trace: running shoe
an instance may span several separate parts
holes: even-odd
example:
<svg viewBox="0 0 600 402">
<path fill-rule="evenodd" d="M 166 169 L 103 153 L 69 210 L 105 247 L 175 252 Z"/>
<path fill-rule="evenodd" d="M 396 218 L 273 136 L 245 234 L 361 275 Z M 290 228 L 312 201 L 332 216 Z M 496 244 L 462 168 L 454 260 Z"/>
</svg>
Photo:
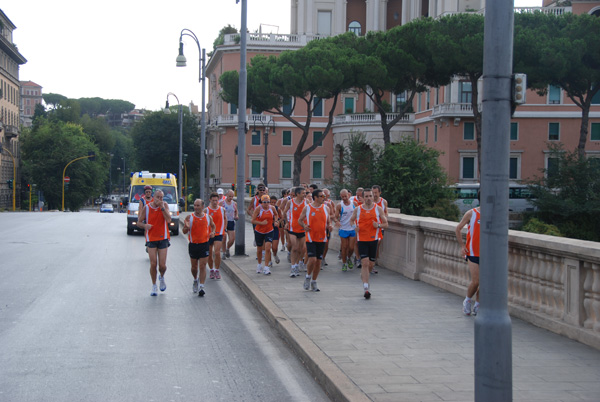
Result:
<svg viewBox="0 0 600 402">
<path fill-rule="evenodd" d="M 221 279 L 220 270 L 216 269 L 218 270 L 215 270 L 215 279 L 219 280 Z"/>
<path fill-rule="evenodd" d="M 154 284 L 153 283 L 152 288 L 150 295 L 153 296 L 157 296 L 158 289 L 156 284 Z"/>
<path fill-rule="evenodd" d="M 373 268 L 370 273 L 373 274 L 378 274 L 378 270 L 374 268 Z"/>
<path fill-rule="evenodd" d="M 274 256 L 275 263 L 276 262 L 278 264 L 280 263 L 280 259 L 276 253 Z"/>
<path fill-rule="evenodd" d="M 314 292 L 319 292 L 320 290 L 317 285 L 317 282 L 315 281 L 311 281 L 311 290 Z"/>
<path fill-rule="evenodd" d="M 224 260 L 227 258 L 226 253 L 222 252 L 224 253 L 221 253 L 221 257 L 223 261 Z"/>
<path fill-rule="evenodd" d="M 263 271 L 264 275 L 270 275 L 271 273 L 270 268 L 269 266 L 265 266 Z"/>
<path fill-rule="evenodd" d="M 285 243 L 282 243 L 281 247 L 281 251 L 285 251 L 286 249 Z"/>
<path fill-rule="evenodd" d="M 259 274 L 261 274 L 263 270 L 262 264 L 258 264 L 257 267 L 256 273 Z"/>
<path fill-rule="evenodd" d="M 161 292 L 163 292 L 165 291 L 167 287 L 163 276 L 161 275 L 159 275 L 160 289 Z"/>
<path fill-rule="evenodd" d="M 309 277 L 305 277 L 305 280 L 303 286 L 305 290 L 309 290 L 311 282 L 311 278 Z"/>
<path fill-rule="evenodd" d="M 355 262 L 356 267 L 358 268 L 362 268 L 362 264 L 360 259 L 356 259 Z"/>
<path fill-rule="evenodd" d="M 273 265 L 273 263 L 271 260 L 268 264 L 268 267 L 272 269 Z"/>
<path fill-rule="evenodd" d="M 229 249 L 228 248 L 225 254 L 227 258 L 230 258 L 231 257 Z"/>
<path fill-rule="evenodd" d="M 194 280 L 193 285 L 193 293 L 197 293 L 198 291 L 198 281 L 196 280 Z"/>
<path fill-rule="evenodd" d="M 479 302 L 475 302 L 472 313 L 473 316 L 476 316 L 478 314 L 479 306 Z"/>
<path fill-rule="evenodd" d="M 364 294 L 364 298 L 368 300 L 369 298 L 370 300 L 371 295 L 369 290 L 365 290 Z"/>
<path fill-rule="evenodd" d="M 298 276 L 296 274 L 296 270 L 294 266 L 292 266 L 290 272 L 290 277 L 294 277 Z"/>
<path fill-rule="evenodd" d="M 300 269 L 298 265 L 296 265 L 296 267 L 294 269 L 296 276 L 300 276 Z"/>
<path fill-rule="evenodd" d="M 353 261 L 352 263 L 352 258 L 349 258 L 347 262 L 348 269 L 350 269 L 350 270 L 354 268 Z"/>
<path fill-rule="evenodd" d="M 210 274 L 209 278 L 211 279 L 215 279 L 215 274 L 214 270 L 211 269 L 210 272 Z"/>
<path fill-rule="evenodd" d="M 342 267 L 342 271 L 345 272 L 346 272 L 348 268 L 348 264 L 346 263 L 344 263 Z"/>
<path fill-rule="evenodd" d="M 338 257 L 336 258 L 341 259 L 342 259 L 341 250 L 338 252 Z"/>
<path fill-rule="evenodd" d="M 328 266 L 327 262 L 326 262 L 325 258 L 323 258 L 322 263 L 323 266 Z"/>
<path fill-rule="evenodd" d="M 291 263 L 291 254 L 288 250 L 287 255 L 287 262 L 290 263 Z"/>
<path fill-rule="evenodd" d="M 202 287 L 199 289 L 198 296 L 200 297 L 204 297 L 205 294 L 204 287 Z"/>
<path fill-rule="evenodd" d="M 471 301 L 467 299 L 466 298 L 463 302 L 463 313 L 466 315 L 471 315 Z"/>
</svg>

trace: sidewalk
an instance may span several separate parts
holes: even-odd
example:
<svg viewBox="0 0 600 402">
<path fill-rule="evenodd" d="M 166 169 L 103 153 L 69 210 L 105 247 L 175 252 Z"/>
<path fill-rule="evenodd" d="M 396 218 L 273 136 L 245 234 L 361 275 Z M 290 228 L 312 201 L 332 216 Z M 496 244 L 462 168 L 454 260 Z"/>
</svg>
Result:
<svg viewBox="0 0 600 402">
<path fill-rule="evenodd" d="M 279 251 L 280 265 L 275 264 L 271 275 L 256 274 L 256 249 L 253 245 L 252 225 L 246 222 L 246 257 L 233 256 L 223 261 L 222 268 L 228 275 L 225 279 L 234 281 L 280 333 L 333 400 L 366 401 L 474 401 L 474 318 L 462 315 L 462 298 L 421 282 L 410 280 L 396 273 L 379 268 L 379 274 L 370 276 L 372 299 L 364 300 L 359 269 L 341 272 L 341 263 L 337 258 L 337 250 L 330 250 L 326 260 L 328 264 L 318 277 L 320 292 L 304 291 L 303 277 L 289 278 L 290 266 L 286 259 L 286 252 Z M 513 401 L 600 401 L 600 351 L 536 327 L 517 319 L 512 319 L 513 356 Z"/>
</svg>

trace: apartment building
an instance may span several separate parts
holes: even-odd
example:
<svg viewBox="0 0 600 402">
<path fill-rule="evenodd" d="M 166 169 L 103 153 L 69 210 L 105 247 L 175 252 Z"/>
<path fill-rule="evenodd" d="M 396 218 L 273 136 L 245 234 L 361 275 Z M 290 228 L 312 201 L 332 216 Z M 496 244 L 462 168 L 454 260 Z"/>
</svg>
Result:
<svg viewBox="0 0 600 402">
<path fill-rule="evenodd" d="M 263 33 L 247 34 L 247 60 L 258 54 L 278 54 L 283 51 L 297 49 L 316 38 L 335 35 L 350 31 L 362 36 L 369 31 L 389 29 L 423 16 L 439 17 L 462 12 L 485 12 L 485 0 L 293 0 L 291 7 L 291 31 L 290 35 Z M 454 182 L 475 182 L 479 181 L 474 121 L 471 103 L 472 92 L 471 83 L 458 78 L 448 85 L 415 95 L 412 113 L 408 115 L 390 131 L 392 143 L 407 136 L 441 151 L 440 162 Z M 554 163 L 549 152 L 550 144 L 560 142 L 568 149 L 575 149 L 578 140 L 581 111 L 560 88 L 549 88 L 547 96 L 540 96 L 530 90 L 527 95 L 527 103 L 518 107 L 511 122 L 510 179 L 516 181 L 534 178 Z M 224 71 L 239 70 L 239 39 L 237 34 L 226 35 L 224 45 L 218 47 L 207 65 L 209 88 L 207 147 L 208 171 L 211 185 L 225 187 L 236 181 L 237 109 L 235 105 L 225 103 L 219 96 L 219 77 Z M 256 116 L 248 109 L 247 120 L 249 125 L 246 140 L 248 178 L 255 183 L 264 179 L 264 162 L 268 159 L 268 181 L 270 188 L 290 187 L 293 155 L 300 135 L 299 130 L 285 119 L 266 113 Z M 301 181 L 323 183 L 332 178 L 336 154 L 354 131 L 364 133 L 371 144 L 383 145 L 380 117 L 371 101 L 363 94 L 352 90 L 340 96 L 331 132 L 319 148 L 303 161 Z M 579 13 L 600 14 L 600 1 L 571 1 L 569 6 L 562 7 L 555 1 L 545 0 L 542 11 L 552 13 Z M 590 156 L 600 156 L 600 95 L 593 101 L 586 152 Z M 318 138 L 326 124 L 326 117 L 316 116 L 311 125 L 311 139 Z M 406 98 L 406 94 L 389 94 L 388 100 L 394 111 Z M 295 117 L 302 119 L 302 110 L 294 110 Z M 325 111 L 330 104 L 325 100 Z"/>
<path fill-rule="evenodd" d="M 0 155 L 0 208 L 12 208 L 12 196 L 13 192 L 9 187 L 8 180 L 14 180 L 13 184 L 16 188 L 17 199 L 15 204 L 20 205 L 20 168 L 20 155 L 18 139 L 20 132 L 20 93 L 19 66 L 26 63 L 26 59 L 20 53 L 13 41 L 13 32 L 16 27 L 0 8 L 0 130 L 0 139 L 3 151 Z"/>
<path fill-rule="evenodd" d="M 25 127 L 31 127 L 36 105 L 40 105 L 43 103 L 42 90 L 42 86 L 31 81 L 21 81 L 21 89 L 20 87 L 21 95 L 20 103 L 21 115 L 21 124 Z"/>
</svg>

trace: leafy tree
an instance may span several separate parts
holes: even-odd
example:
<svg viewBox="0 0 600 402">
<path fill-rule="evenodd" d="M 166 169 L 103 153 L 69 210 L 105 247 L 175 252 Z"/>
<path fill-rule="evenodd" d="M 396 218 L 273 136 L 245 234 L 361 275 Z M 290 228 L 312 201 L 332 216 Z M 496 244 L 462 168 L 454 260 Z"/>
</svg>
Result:
<svg viewBox="0 0 600 402">
<path fill-rule="evenodd" d="M 56 108 L 62 101 L 66 101 L 68 98 L 65 96 L 58 94 L 51 93 L 47 93 L 42 95 L 44 102 L 48 105 L 52 106 L 52 108 Z"/>
<path fill-rule="evenodd" d="M 564 236 L 587 240 L 600 241 L 600 164 L 598 159 L 581 157 L 577 151 L 568 151 L 559 146 L 552 146 L 550 157 L 557 158 L 558 162 L 558 169 L 550 171 L 545 169 L 545 177 L 536 179 L 531 188 L 533 195 L 532 203 L 538 208 L 535 216 L 545 223 L 555 225 Z"/>
<path fill-rule="evenodd" d="M 75 158 L 88 155 L 88 152 L 93 151 L 100 157 L 99 150 L 90 137 L 84 133 L 80 125 L 58 121 L 51 121 L 45 120 L 32 130 L 24 133 L 21 139 L 21 145 L 24 173 L 31 183 L 36 183 L 39 190 L 43 191 L 50 209 L 55 209 L 60 207 L 62 203 L 62 175 L 64 167 Z M 67 169 L 66 175 L 71 178 L 68 191 L 65 191 L 65 207 L 77 212 L 88 198 L 94 197 L 101 193 L 104 180 L 107 172 L 103 164 L 96 161 L 92 162 L 84 159 L 72 163 Z"/>
<path fill-rule="evenodd" d="M 515 71 L 527 73 L 527 87 L 537 90 L 539 94 L 544 95 L 549 85 L 558 86 L 563 89 L 569 98 L 582 110 L 582 114 L 577 151 L 580 157 L 585 157 L 585 147 L 588 135 L 589 113 L 592 99 L 600 90 L 600 18 L 586 14 L 578 15 L 567 13 L 558 16 L 539 12 L 521 13 L 515 16 Z"/>
<path fill-rule="evenodd" d="M 353 33 L 348 33 L 337 37 L 313 41 L 300 50 L 283 52 L 278 56 L 267 57 L 260 55 L 254 57 L 248 70 L 248 106 L 259 112 L 266 112 L 282 116 L 303 132 L 294 153 L 293 174 L 293 184 L 299 186 L 302 160 L 321 144 L 331 131 L 334 113 L 340 93 L 354 85 L 358 72 L 368 69 L 371 64 L 369 58 L 358 54 L 354 49 L 342 45 Z M 331 100 L 329 108 L 323 113 L 329 118 L 320 140 L 312 145 L 306 144 L 315 110 L 326 99 Z M 239 75 L 237 71 L 227 71 L 220 78 L 220 84 L 223 89 L 222 98 L 229 103 L 237 104 Z M 288 102 L 290 98 L 295 99 L 292 110 L 289 114 L 284 107 L 284 100 Z M 295 108 L 302 108 L 300 114 L 307 117 L 300 120 L 295 118 L 292 113 Z M 319 97 L 321 102 L 315 101 Z"/>
<path fill-rule="evenodd" d="M 452 191 L 447 186 L 447 174 L 439 162 L 440 152 L 412 139 L 405 139 L 401 142 L 392 144 L 386 147 L 376 163 L 376 171 L 372 183 L 377 183 L 382 187 L 384 195 L 390 207 L 400 208 L 403 213 L 414 215 L 422 215 L 426 208 L 434 206 L 440 199 L 449 200 L 453 198 Z"/>
<path fill-rule="evenodd" d="M 335 161 L 333 171 L 334 180 L 329 184 L 332 186 L 334 194 L 338 194 L 343 189 L 349 189 L 353 191 L 359 187 L 369 187 L 373 185 L 373 167 L 380 154 L 381 150 L 376 146 L 372 148 L 366 141 L 366 135 L 360 132 L 351 132 L 346 143 L 341 146 L 340 151 L 334 157 Z"/>
<path fill-rule="evenodd" d="M 165 114 L 161 111 L 146 114 L 143 119 L 134 126 L 131 133 L 136 165 L 139 169 L 157 172 L 166 172 L 177 173 L 179 161 L 179 146 L 180 128 L 178 113 Z M 198 170 L 200 165 L 197 156 L 200 152 L 199 135 L 198 125 L 194 118 L 184 110 L 183 119 L 183 153 L 190 155 L 187 160 L 188 172 Z"/>
<path fill-rule="evenodd" d="M 115 147 L 115 140 L 105 119 L 96 117 L 93 118 L 86 114 L 81 118 L 80 123 L 83 128 L 84 132 L 92 137 L 94 141 L 98 146 L 101 152 L 108 153 Z"/>
<path fill-rule="evenodd" d="M 391 143 L 390 131 L 404 116 L 412 110 L 413 100 L 416 94 L 428 90 L 428 87 L 436 87 L 449 84 L 453 73 L 446 62 L 435 64 L 434 54 L 430 43 L 433 31 L 438 22 L 428 18 L 422 18 L 401 26 L 395 27 L 385 32 L 371 32 L 363 39 L 357 39 L 357 49 L 363 54 L 376 60 L 358 75 L 356 85 L 373 101 L 380 116 L 384 142 L 385 146 Z M 399 105 L 398 115 L 390 119 L 391 109 L 387 99 L 390 93 L 407 93 L 406 103 Z"/>
<path fill-rule="evenodd" d="M 228 25 L 222 28 L 221 29 L 217 37 L 213 42 L 213 52 L 219 46 L 224 44 L 224 36 L 227 34 L 231 34 L 238 33 L 238 30 L 234 27 L 229 24 Z M 209 54 L 210 58 L 211 54 Z"/>
<path fill-rule="evenodd" d="M 68 99 L 60 102 L 58 106 L 54 109 L 51 115 L 54 119 L 57 119 L 61 121 L 66 122 L 78 123 L 80 119 L 81 113 L 81 109 L 80 105 L 78 101 L 73 99 Z"/>
<path fill-rule="evenodd" d="M 469 82 L 471 86 L 471 96 L 470 103 L 473 111 L 478 157 L 478 168 L 480 172 L 481 159 L 481 113 L 479 109 L 479 101 L 478 82 L 483 73 L 484 15 L 461 13 L 441 18 L 434 25 L 429 43 L 434 63 L 431 69 L 445 72 L 450 71 L 450 76 L 455 76 Z"/>
</svg>

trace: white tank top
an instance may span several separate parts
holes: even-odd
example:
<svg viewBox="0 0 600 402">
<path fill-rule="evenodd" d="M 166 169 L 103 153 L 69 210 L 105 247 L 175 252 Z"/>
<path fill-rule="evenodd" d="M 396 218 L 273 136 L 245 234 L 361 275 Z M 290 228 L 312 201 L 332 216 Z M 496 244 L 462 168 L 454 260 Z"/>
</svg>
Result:
<svg viewBox="0 0 600 402">
<path fill-rule="evenodd" d="M 350 231 L 355 230 L 355 226 L 350 224 L 350 219 L 355 208 L 354 204 L 351 201 L 350 205 L 345 205 L 341 201 L 340 222 L 340 230 Z"/>
<path fill-rule="evenodd" d="M 234 221 L 235 213 L 235 207 L 233 199 L 232 201 L 229 205 L 225 200 L 222 204 L 225 210 L 227 221 Z"/>
</svg>

